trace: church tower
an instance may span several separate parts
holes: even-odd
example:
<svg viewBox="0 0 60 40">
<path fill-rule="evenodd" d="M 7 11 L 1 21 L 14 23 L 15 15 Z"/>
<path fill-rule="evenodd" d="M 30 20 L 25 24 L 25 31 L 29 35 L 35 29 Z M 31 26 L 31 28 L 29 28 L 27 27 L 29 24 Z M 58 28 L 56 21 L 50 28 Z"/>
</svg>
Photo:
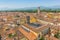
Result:
<svg viewBox="0 0 60 40">
<path fill-rule="evenodd" d="M 40 7 L 38 7 L 37 12 L 38 16 L 40 13 Z"/>
</svg>

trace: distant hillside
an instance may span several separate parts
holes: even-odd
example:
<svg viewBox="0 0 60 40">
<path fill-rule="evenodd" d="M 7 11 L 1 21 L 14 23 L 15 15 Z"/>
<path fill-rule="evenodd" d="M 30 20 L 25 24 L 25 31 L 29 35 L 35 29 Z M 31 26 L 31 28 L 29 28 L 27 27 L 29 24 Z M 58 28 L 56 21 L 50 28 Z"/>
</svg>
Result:
<svg viewBox="0 0 60 40">
<path fill-rule="evenodd" d="M 30 12 L 35 11 L 33 12 L 37 11 L 37 8 L 39 7 L 27 7 L 25 8 L 14 8 L 8 9 L 10 8 L 5 8 L 4 10 L 4 8 L 0 11 L 22 11 L 25 12 L 23 11 L 28 12 L 26 11 Z M 48 7 L 40 6 L 40 10 L 45 11 L 57 11 L 55 10 L 60 11 L 60 6 L 56 6 Z"/>
<path fill-rule="evenodd" d="M 60 6 L 54 6 L 48 7 L 40 6 L 41 11 L 43 9 L 60 9 Z M 28 7 L 26 8 L 20 8 L 24 10 L 31 9 L 37 9 L 37 7 Z"/>
</svg>

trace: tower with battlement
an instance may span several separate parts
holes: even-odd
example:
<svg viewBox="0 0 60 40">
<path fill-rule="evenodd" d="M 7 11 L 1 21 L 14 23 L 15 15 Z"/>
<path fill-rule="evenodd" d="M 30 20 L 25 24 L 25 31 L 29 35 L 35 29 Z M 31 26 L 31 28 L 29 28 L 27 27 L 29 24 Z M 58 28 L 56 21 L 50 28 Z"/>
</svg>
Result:
<svg viewBox="0 0 60 40">
<path fill-rule="evenodd" d="M 38 7 L 37 12 L 38 16 L 40 13 L 40 7 Z"/>
</svg>

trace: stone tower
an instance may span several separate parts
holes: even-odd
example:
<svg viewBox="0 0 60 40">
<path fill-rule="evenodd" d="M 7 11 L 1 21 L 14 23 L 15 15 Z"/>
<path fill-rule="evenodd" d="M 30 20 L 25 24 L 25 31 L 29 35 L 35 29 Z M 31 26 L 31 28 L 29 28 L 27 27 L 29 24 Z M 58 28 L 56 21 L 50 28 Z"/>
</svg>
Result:
<svg viewBox="0 0 60 40">
<path fill-rule="evenodd" d="M 40 7 L 38 7 L 37 12 L 38 16 L 40 13 Z"/>
</svg>

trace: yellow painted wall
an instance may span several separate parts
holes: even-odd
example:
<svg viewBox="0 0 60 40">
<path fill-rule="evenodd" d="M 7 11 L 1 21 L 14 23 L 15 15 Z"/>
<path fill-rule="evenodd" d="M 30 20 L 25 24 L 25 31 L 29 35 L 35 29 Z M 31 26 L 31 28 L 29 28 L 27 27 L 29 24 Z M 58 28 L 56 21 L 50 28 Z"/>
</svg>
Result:
<svg viewBox="0 0 60 40">
<path fill-rule="evenodd" d="M 20 24 L 25 24 L 26 21 L 25 18 L 23 18 L 20 20 Z"/>
<path fill-rule="evenodd" d="M 53 14 L 48 14 L 46 15 L 50 18 L 53 18 Z"/>
<path fill-rule="evenodd" d="M 35 17 L 31 17 L 30 15 L 30 23 L 34 23 L 38 21 L 37 20 Z"/>
</svg>

